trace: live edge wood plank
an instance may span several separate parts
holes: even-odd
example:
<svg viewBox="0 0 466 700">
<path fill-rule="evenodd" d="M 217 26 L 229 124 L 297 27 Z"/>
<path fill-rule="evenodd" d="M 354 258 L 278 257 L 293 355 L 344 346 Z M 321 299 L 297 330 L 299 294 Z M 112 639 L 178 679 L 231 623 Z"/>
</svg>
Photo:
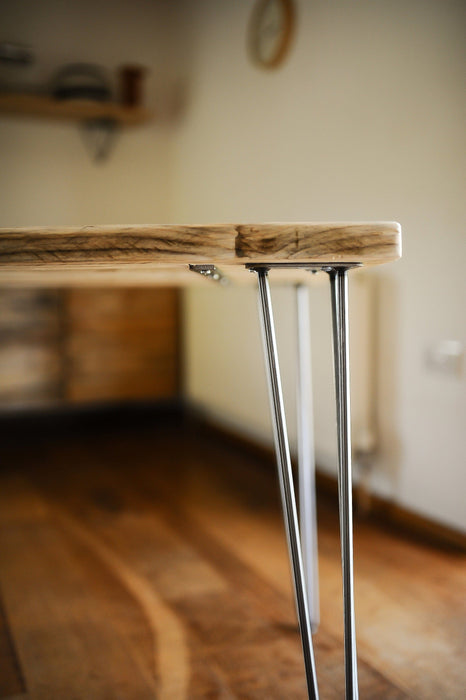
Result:
<svg viewBox="0 0 466 700">
<path fill-rule="evenodd" d="M 44 273 L 67 269 L 94 272 L 100 270 L 122 270 L 131 265 L 135 278 L 140 270 L 161 269 L 166 265 L 186 266 L 191 263 L 212 263 L 222 265 L 243 265 L 249 263 L 357 263 L 365 265 L 380 264 L 398 259 L 401 254 L 401 226 L 394 222 L 376 222 L 372 223 L 299 223 L 231 224 L 183 226 L 171 225 L 97 226 L 54 228 L 40 227 L 12 229 L 0 229 L 0 280 L 11 281 L 11 275 L 27 271 Z"/>
</svg>

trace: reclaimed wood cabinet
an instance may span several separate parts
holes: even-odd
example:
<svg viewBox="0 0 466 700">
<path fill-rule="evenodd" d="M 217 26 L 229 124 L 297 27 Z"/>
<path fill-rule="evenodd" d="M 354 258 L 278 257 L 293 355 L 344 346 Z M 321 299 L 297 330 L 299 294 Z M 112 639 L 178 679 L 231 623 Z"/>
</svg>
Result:
<svg viewBox="0 0 466 700">
<path fill-rule="evenodd" d="M 0 289 L 0 409 L 63 403 L 166 399 L 176 397 L 179 391 L 179 291 L 171 288 L 141 289 L 136 288 L 100 289 Z"/>
</svg>

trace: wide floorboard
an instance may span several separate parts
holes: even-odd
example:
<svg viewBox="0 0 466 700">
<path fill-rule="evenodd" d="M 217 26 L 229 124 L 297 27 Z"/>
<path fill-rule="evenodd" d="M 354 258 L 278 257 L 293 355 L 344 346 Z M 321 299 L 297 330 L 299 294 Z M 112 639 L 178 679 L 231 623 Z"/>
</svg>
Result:
<svg viewBox="0 0 466 700">
<path fill-rule="evenodd" d="M 274 473 L 256 458 L 206 434 L 165 419 L 154 426 L 85 428 L 78 423 L 61 432 L 49 425 L 39 434 L 4 440 L 0 473 L 0 697 L 46 700 L 243 698 L 264 700 L 305 698 L 305 681 Z M 356 605 L 361 699 L 390 698 L 458 699 L 464 697 L 466 682 L 464 658 L 465 592 L 466 573 L 464 557 L 390 532 L 366 520 L 355 520 Z M 321 625 L 314 639 L 321 699 L 344 697 L 340 560 L 337 512 L 333 504 L 319 499 Z"/>
</svg>

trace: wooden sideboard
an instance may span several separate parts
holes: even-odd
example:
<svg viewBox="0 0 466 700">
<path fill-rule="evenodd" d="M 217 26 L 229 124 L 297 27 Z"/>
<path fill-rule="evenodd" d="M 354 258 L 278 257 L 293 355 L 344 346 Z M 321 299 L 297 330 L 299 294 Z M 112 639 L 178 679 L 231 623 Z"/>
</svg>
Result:
<svg viewBox="0 0 466 700">
<path fill-rule="evenodd" d="M 0 409 L 74 402 L 144 400 L 173 398 L 179 393 L 179 291 L 174 288 L 152 288 L 0 289 Z"/>
</svg>

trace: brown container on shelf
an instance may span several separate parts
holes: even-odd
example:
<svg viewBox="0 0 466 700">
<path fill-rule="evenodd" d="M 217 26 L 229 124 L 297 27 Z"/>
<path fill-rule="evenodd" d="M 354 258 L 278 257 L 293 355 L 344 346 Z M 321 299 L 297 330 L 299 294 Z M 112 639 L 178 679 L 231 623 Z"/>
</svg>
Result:
<svg viewBox="0 0 466 700">
<path fill-rule="evenodd" d="M 119 95 L 121 104 L 128 107 L 134 107 L 141 106 L 143 99 L 143 80 L 147 70 L 145 67 L 136 65 L 125 65 L 120 67 L 118 72 L 119 84 Z"/>
</svg>

